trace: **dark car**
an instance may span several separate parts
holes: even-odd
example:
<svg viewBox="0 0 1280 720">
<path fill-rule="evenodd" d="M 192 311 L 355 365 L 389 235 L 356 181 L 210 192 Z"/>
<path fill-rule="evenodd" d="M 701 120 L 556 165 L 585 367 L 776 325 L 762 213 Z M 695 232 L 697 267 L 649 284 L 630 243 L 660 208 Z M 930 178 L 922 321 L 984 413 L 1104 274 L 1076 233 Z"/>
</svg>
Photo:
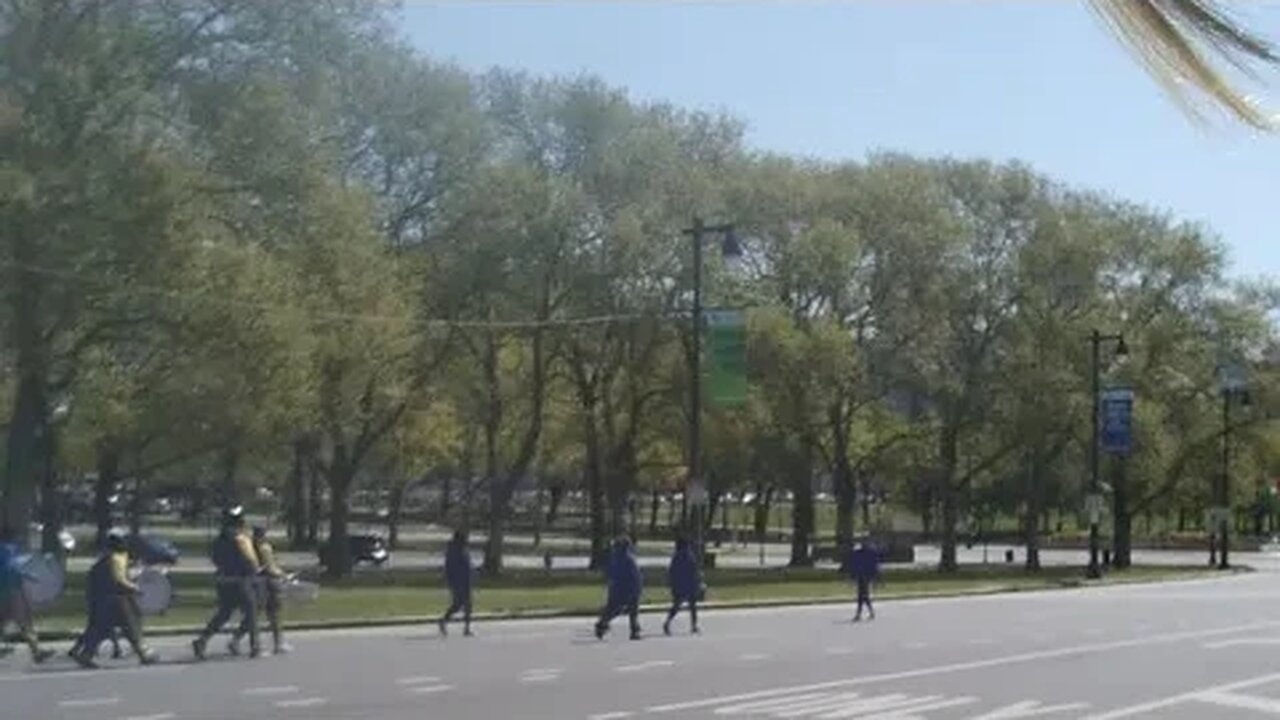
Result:
<svg viewBox="0 0 1280 720">
<path fill-rule="evenodd" d="M 357 534 L 348 536 L 348 552 L 353 564 L 366 563 L 381 567 L 390 559 L 390 553 L 383 538 L 375 534 Z M 330 546 L 326 544 L 320 548 L 319 553 L 320 562 L 325 565 L 329 565 Z"/>
<path fill-rule="evenodd" d="M 128 549 L 130 556 L 143 565 L 174 565 L 178 562 L 181 553 L 175 544 L 165 538 L 155 535 L 134 535 L 129 538 Z"/>
</svg>

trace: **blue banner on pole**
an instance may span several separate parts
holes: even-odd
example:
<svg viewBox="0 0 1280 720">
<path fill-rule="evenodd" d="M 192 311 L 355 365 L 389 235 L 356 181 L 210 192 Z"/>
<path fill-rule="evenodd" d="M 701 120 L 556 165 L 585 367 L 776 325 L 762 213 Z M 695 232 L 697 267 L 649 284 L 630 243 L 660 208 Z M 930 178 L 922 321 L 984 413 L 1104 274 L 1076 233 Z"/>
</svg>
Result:
<svg viewBox="0 0 1280 720">
<path fill-rule="evenodd" d="M 1134 394 L 1130 388 L 1109 388 L 1102 393 L 1100 405 L 1101 419 L 1100 442 L 1104 451 L 1112 455 L 1127 456 L 1132 452 L 1132 413 Z"/>
</svg>

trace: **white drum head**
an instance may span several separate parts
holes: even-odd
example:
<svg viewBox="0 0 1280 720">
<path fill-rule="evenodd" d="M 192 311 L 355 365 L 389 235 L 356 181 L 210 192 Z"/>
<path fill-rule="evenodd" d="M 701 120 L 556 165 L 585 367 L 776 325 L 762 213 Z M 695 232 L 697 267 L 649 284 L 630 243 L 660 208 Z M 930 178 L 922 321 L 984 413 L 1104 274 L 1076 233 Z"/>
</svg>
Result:
<svg viewBox="0 0 1280 720">
<path fill-rule="evenodd" d="M 25 596 L 33 609 L 41 609 L 52 605 L 61 595 L 65 586 L 65 574 L 61 565 L 53 556 L 33 554 L 19 559 L 19 566 L 23 575 L 23 588 Z"/>
<path fill-rule="evenodd" d="M 173 596 L 171 583 L 166 574 L 156 568 L 145 568 L 138 576 L 136 582 L 139 588 L 136 598 L 139 610 L 144 615 L 158 615 L 167 612 L 171 604 Z"/>
<path fill-rule="evenodd" d="M 284 582 L 281 589 L 284 599 L 290 603 L 305 604 L 314 602 L 318 599 L 320 587 L 315 583 L 292 578 Z"/>
</svg>

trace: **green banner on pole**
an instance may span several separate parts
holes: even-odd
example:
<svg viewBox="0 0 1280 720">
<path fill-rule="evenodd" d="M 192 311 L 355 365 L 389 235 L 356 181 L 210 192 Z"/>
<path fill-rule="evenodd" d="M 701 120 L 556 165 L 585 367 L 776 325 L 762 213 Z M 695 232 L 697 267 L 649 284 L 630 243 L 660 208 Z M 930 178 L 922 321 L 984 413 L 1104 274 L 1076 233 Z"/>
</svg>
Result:
<svg viewBox="0 0 1280 720">
<path fill-rule="evenodd" d="M 708 336 L 708 383 L 711 400 L 720 406 L 736 406 L 746 402 L 748 393 L 746 350 L 746 326 L 744 313 L 740 310 L 714 310 L 706 312 Z"/>
</svg>

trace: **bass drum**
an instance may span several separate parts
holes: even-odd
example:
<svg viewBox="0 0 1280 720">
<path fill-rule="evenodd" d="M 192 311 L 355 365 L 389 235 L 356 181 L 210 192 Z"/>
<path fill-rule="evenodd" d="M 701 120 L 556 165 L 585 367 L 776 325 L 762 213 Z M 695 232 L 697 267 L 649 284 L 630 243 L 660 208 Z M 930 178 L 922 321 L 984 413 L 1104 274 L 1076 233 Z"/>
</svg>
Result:
<svg viewBox="0 0 1280 720">
<path fill-rule="evenodd" d="M 172 585 L 167 575 L 161 570 L 148 567 L 140 572 L 135 582 L 139 588 L 136 598 L 139 611 L 145 616 L 162 615 L 170 608 L 173 598 Z"/>
<path fill-rule="evenodd" d="M 301 580 L 295 577 L 291 577 L 281 582 L 281 593 L 285 601 L 294 604 L 308 604 L 316 601 L 319 595 L 320 587 L 317 583 Z"/>
<path fill-rule="evenodd" d="M 34 554 L 19 559 L 19 567 L 23 577 L 23 590 L 28 602 L 34 610 L 48 608 L 61 596 L 65 587 L 65 573 L 63 567 L 53 556 Z"/>
</svg>

